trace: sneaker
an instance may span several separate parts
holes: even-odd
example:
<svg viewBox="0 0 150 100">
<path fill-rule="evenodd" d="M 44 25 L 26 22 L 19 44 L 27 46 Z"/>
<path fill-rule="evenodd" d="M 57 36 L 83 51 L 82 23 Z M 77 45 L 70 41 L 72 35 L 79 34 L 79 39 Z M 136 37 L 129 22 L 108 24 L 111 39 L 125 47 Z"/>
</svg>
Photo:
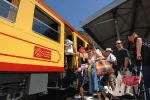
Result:
<svg viewBox="0 0 150 100">
<path fill-rule="evenodd" d="M 80 98 L 82 97 L 78 94 L 77 94 L 73 97 L 76 98 Z"/>
</svg>

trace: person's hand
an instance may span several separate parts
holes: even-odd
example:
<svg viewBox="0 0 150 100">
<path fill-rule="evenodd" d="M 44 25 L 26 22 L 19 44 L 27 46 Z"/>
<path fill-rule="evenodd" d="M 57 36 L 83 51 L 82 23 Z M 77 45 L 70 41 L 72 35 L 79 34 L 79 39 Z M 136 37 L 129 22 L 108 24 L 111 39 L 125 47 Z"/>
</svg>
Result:
<svg viewBox="0 0 150 100">
<path fill-rule="evenodd" d="M 142 58 L 141 53 L 137 53 L 136 59 L 138 60 L 142 60 Z"/>
<path fill-rule="evenodd" d="M 74 53 L 70 52 L 65 51 L 66 54 L 74 55 L 72 54 Z"/>
<path fill-rule="evenodd" d="M 117 63 L 117 60 L 115 60 L 114 64 L 116 67 Z"/>
<path fill-rule="evenodd" d="M 122 71 L 122 75 L 126 75 L 126 69 L 123 69 Z"/>
<path fill-rule="evenodd" d="M 65 48 L 67 45 L 68 44 L 64 44 Z"/>
<path fill-rule="evenodd" d="M 95 60 L 90 61 L 93 63 L 95 63 Z"/>
<path fill-rule="evenodd" d="M 78 68 L 78 72 L 81 72 L 82 69 L 80 68 Z"/>
</svg>

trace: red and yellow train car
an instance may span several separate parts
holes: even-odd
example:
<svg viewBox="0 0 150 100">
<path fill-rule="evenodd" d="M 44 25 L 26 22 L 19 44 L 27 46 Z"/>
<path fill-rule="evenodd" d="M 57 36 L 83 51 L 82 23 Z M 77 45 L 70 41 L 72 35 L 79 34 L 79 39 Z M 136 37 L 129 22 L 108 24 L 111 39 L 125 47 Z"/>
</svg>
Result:
<svg viewBox="0 0 150 100">
<path fill-rule="evenodd" d="M 12 0 L 12 2 L 9 2 L 9 0 L 3 0 L 0 2 L 1 4 L 1 8 L 2 10 L 3 5 L 9 8 L 7 8 L 2 11 L 1 9 L 0 19 L 0 28 L 1 26 L 0 35 L 1 46 L 0 53 L 0 70 L 3 71 L 25 72 L 46 72 L 59 71 L 63 71 L 64 55 L 64 32 L 68 33 L 65 35 L 72 35 L 73 40 L 74 44 L 74 47 L 78 47 L 76 45 L 77 37 L 81 38 L 85 43 L 87 41 L 80 35 L 66 22 L 40 0 Z"/>
<path fill-rule="evenodd" d="M 64 20 L 56 13 L 41 0 L 0 0 L 0 47 L 1 45 L 0 54 L 0 80 L 0 84 L 4 84 L 6 83 L 10 85 L 10 83 L 14 83 L 23 81 L 24 80 L 26 76 L 31 77 L 25 80 L 29 79 L 30 82 L 28 84 L 28 90 L 30 90 L 30 86 L 33 81 L 36 82 L 37 81 L 43 79 L 43 77 L 45 78 L 45 83 L 40 82 L 43 85 L 46 85 L 48 81 L 48 77 L 47 73 L 56 72 L 64 72 L 64 37 L 67 36 L 71 37 L 71 39 L 74 43 L 74 48 L 78 48 L 79 45 L 83 46 L 87 46 L 88 42 L 85 38 L 84 38 L 69 24 Z M 32 94 L 41 92 L 46 90 L 47 87 L 45 86 L 45 89 L 38 90 L 30 93 L 29 92 L 26 94 Z M 76 59 L 78 58 L 73 58 L 73 66 L 77 68 L 77 64 Z M 33 76 L 37 76 L 35 75 L 40 76 L 45 75 L 47 76 L 39 77 L 33 78 Z M 20 77 L 22 78 L 17 78 Z"/>
</svg>

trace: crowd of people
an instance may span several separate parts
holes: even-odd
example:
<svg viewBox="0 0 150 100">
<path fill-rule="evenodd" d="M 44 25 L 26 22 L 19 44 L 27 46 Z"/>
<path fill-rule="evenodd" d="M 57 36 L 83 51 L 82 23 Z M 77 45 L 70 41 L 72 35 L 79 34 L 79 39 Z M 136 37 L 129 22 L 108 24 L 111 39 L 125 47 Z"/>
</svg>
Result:
<svg viewBox="0 0 150 100">
<path fill-rule="evenodd" d="M 115 87 L 116 78 L 118 74 L 118 70 L 123 75 L 125 75 L 127 70 L 127 68 L 131 66 L 131 63 L 129 51 L 125 48 L 124 49 L 123 44 L 121 40 L 117 40 L 114 45 L 116 45 L 117 50 L 114 56 L 113 51 L 111 48 L 106 48 L 104 54 L 102 54 L 100 50 L 98 50 L 93 46 L 87 46 L 86 48 L 82 47 L 79 48 L 78 52 L 73 52 L 73 42 L 68 39 L 66 39 L 65 42 L 65 52 L 67 59 L 68 69 L 67 73 L 70 73 L 67 75 L 69 75 L 73 72 L 71 71 L 72 67 L 72 60 L 71 60 L 73 56 L 77 56 L 79 64 L 78 65 L 78 69 L 74 72 L 76 76 L 76 90 L 79 87 L 81 98 L 81 100 L 85 100 L 84 95 L 84 91 L 83 87 L 84 83 L 83 78 L 84 80 L 84 74 L 88 74 L 85 72 L 88 72 L 90 65 L 90 75 L 88 75 L 89 91 L 90 94 L 97 93 L 98 99 L 101 100 L 101 93 L 105 99 L 105 100 L 109 100 L 106 93 L 106 89 L 104 88 L 104 84 L 113 91 L 114 91 Z M 138 69 L 137 74 L 138 75 L 139 75 L 140 67 L 142 63 L 143 69 L 142 70 L 144 83 L 146 96 L 147 100 L 150 100 L 150 97 L 149 93 L 148 88 L 150 88 L 150 82 L 148 81 L 146 81 L 150 79 L 150 60 L 149 62 L 150 56 L 150 45 L 145 39 L 140 37 L 134 32 L 130 33 L 132 34 L 127 35 L 127 39 L 132 42 L 134 43 L 134 54 L 133 58 L 135 58 L 135 62 Z M 100 76 L 99 76 L 95 73 L 97 72 L 95 63 L 101 60 L 105 60 L 109 62 L 114 70 L 114 72 L 113 73 Z"/>
</svg>

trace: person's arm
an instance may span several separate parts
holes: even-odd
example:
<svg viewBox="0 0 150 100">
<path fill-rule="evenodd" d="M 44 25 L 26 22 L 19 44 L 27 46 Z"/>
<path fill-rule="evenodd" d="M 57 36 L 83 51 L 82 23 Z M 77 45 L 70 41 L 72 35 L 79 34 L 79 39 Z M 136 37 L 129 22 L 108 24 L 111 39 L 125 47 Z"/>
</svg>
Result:
<svg viewBox="0 0 150 100">
<path fill-rule="evenodd" d="M 66 44 L 64 45 L 67 46 L 73 45 L 73 42 L 69 40 L 67 41 L 70 43 Z"/>
<path fill-rule="evenodd" d="M 128 68 L 129 61 L 129 57 L 125 57 L 124 60 L 124 68 L 122 68 L 126 70 L 127 66 Z"/>
<path fill-rule="evenodd" d="M 70 52 L 65 52 L 65 53 L 75 56 L 79 56 L 79 52 L 74 53 Z"/>
<path fill-rule="evenodd" d="M 142 43 L 142 39 L 141 38 L 137 38 L 136 43 L 136 56 L 137 54 L 136 59 L 138 60 L 142 60 L 141 51 Z"/>
<path fill-rule="evenodd" d="M 97 52 L 95 52 L 95 53 L 97 57 L 98 58 L 94 61 L 104 60 L 105 58 L 105 57 Z"/>
<path fill-rule="evenodd" d="M 126 74 L 126 70 L 129 64 L 129 58 L 130 56 L 128 51 L 126 50 L 124 50 L 123 53 L 124 61 L 124 65 L 122 70 L 122 74 L 125 75 Z"/>
</svg>

